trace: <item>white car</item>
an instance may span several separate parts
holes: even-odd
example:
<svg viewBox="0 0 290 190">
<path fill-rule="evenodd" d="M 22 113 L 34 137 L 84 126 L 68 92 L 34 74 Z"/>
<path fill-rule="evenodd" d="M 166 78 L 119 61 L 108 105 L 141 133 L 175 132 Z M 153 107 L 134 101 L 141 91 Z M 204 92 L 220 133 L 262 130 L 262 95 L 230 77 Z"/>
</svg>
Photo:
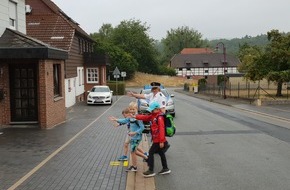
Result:
<svg viewBox="0 0 290 190">
<path fill-rule="evenodd" d="M 88 91 L 89 94 L 87 96 L 87 103 L 88 105 L 97 104 L 107 104 L 111 105 L 113 101 L 113 93 L 108 86 L 95 86 L 90 90 L 92 91 Z"/>
</svg>

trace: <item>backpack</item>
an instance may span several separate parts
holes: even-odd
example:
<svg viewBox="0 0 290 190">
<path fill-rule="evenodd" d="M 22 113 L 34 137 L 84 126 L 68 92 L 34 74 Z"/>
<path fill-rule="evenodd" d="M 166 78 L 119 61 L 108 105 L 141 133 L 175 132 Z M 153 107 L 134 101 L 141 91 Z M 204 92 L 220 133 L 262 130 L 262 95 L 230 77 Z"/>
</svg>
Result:
<svg viewBox="0 0 290 190">
<path fill-rule="evenodd" d="M 170 137 L 171 137 L 175 134 L 176 130 L 175 124 L 173 118 L 174 117 L 170 114 L 162 114 L 157 117 L 157 120 L 158 122 L 158 118 L 159 116 L 164 118 L 165 132 L 165 136 Z"/>
<path fill-rule="evenodd" d="M 144 127 L 144 131 L 143 129 L 142 133 L 147 134 L 149 134 L 151 129 L 150 122 L 143 122 Z M 140 127 L 137 121 L 138 120 L 134 121 L 134 124 L 135 122 L 137 126 L 138 125 Z"/>
</svg>

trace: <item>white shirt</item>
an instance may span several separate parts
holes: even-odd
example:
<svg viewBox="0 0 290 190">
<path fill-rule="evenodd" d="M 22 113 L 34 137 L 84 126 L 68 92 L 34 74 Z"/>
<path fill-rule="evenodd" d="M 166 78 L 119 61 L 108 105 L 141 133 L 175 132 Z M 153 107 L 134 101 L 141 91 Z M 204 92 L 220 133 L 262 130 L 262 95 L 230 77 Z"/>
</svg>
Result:
<svg viewBox="0 0 290 190">
<path fill-rule="evenodd" d="M 149 104 L 155 101 L 159 103 L 160 104 L 160 108 L 165 108 L 166 106 L 166 99 L 165 95 L 161 92 L 156 93 L 155 96 L 152 92 L 148 94 L 144 94 L 145 97 L 148 101 L 149 99 Z"/>
</svg>

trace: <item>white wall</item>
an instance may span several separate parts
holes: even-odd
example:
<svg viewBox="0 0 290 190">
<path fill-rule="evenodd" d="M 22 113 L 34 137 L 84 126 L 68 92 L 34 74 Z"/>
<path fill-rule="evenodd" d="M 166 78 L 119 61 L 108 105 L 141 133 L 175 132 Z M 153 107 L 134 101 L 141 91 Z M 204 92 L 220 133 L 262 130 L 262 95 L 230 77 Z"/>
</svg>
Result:
<svg viewBox="0 0 290 190">
<path fill-rule="evenodd" d="M 25 5 L 25 0 L 11 0 L 11 1 L 16 3 L 17 7 L 17 12 L 16 30 L 17 30 L 22 33 L 26 34 L 26 24 Z M 6 28 L 10 28 L 9 21 L 9 0 L 0 0 L 0 35 L 1 37 Z"/>
<path fill-rule="evenodd" d="M 185 68 L 183 68 L 181 72 L 179 69 L 175 69 L 177 73 L 177 76 L 194 76 L 192 75 L 199 76 L 217 75 L 223 75 L 224 73 L 224 69 L 223 67 L 213 68 L 209 68 L 203 67 L 205 68 L 192 68 L 189 70 L 188 70 Z M 226 66 L 226 73 L 233 74 L 237 74 L 239 73 L 236 67 L 232 67 L 228 68 Z"/>
<path fill-rule="evenodd" d="M 69 107 L 73 106 L 76 102 L 76 97 L 84 93 L 84 68 L 82 67 L 77 67 L 77 77 L 68 79 L 65 79 L 65 106 L 67 107 Z"/>
<path fill-rule="evenodd" d="M 75 84 L 74 86 L 76 78 L 68 78 L 70 79 L 65 79 L 65 107 L 67 108 L 73 106 L 76 102 L 76 97 Z"/>
</svg>

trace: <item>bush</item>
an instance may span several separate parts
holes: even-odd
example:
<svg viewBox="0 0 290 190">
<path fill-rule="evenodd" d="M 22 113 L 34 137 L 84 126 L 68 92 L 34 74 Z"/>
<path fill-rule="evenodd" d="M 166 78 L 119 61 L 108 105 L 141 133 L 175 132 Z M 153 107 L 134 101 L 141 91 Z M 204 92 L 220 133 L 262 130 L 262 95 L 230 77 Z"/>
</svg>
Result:
<svg viewBox="0 0 290 190">
<path fill-rule="evenodd" d="M 189 91 L 189 85 L 191 84 L 187 83 L 184 83 L 184 91 Z"/>
<path fill-rule="evenodd" d="M 114 95 L 123 95 L 125 94 L 125 90 L 126 86 L 124 82 L 122 81 L 108 81 L 107 84 L 113 92 Z"/>
<path fill-rule="evenodd" d="M 198 81 L 198 85 L 199 91 L 202 90 L 204 90 L 206 87 L 207 83 L 206 79 L 202 78 L 204 79 L 199 79 Z"/>
</svg>

